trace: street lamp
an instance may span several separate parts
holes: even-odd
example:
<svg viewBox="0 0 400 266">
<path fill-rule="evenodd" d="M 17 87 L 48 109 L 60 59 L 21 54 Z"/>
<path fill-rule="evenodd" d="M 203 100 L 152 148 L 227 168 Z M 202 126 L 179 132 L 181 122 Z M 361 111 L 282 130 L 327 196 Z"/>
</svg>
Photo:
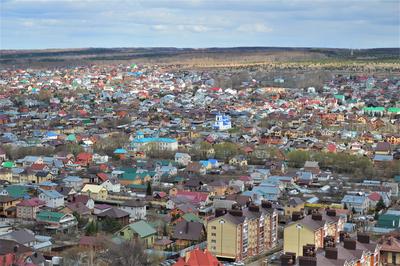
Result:
<svg viewBox="0 0 400 266">
<path fill-rule="evenodd" d="M 304 227 L 300 224 L 297 224 L 296 226 L 298 234 L 298 240 L 297 238 L 298 247 L 298 251 L 297 256 L 300 256 L 300 230 Z"/>
<path fill-rule="evenodd" d="M 223 254 L 223 252 L 222 254 L 223 242 L 223 225 L 225 222 L 225 221 L 221 219 L 219 222 L 221 226 L 221 235 L 220 242 L 221 242 L 220 246 L 221 258 Z"/>
</svg>

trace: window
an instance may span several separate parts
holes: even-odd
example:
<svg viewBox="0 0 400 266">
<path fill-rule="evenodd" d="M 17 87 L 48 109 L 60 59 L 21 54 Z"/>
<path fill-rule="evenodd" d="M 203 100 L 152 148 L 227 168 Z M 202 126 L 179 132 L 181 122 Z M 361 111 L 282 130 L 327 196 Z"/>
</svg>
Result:
<svg viewBox="0 0 400 266">
<path fill-rule="evenodd" d="M 212 238 L 211 243 L 216 243 L 216 241 L 217 240 L 213 239 Z"/>
<path fill-rule="evenodd" d="M 216 236 L 216 233 L 211 233 L 211 236 Z"/>
<path fill-rule="evenodd" d="M 216 230 L 216 226 L 211 226 L 212 231 L 213 230 Z"/>
<path fill-rule="evenodd" d="M 124 232 L 122 230 L 120 233 L 121 236 L 124 236 Z"/>
<path fill-rule="evenodd" d="M 392 252 L 392 264 L 396 264 L 396 255 L 397 253 Z"/>
</svg>

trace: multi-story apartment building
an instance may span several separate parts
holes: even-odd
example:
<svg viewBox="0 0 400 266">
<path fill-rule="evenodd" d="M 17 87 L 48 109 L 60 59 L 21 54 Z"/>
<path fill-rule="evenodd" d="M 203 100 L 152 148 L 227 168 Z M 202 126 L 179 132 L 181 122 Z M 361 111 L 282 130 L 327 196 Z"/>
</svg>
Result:
<svg viewBox="0 0 400 266">
<path fill-rule="evenodd" d="M 207 225 L 207 242 L 208 248 L 216 257 L 232 259 L 239 261 L 249 257 L 261 254 L 277 245 L 278 214 L 269 202 L 263 202 L 261 206 L 251 205 L 247 208 L 242 210 L 217 210 L 215 218 L 210 220 Z"/>
<path fill-rule="evenodd" d="M 335 242 L 339 242 L 340 234 L 343 229 L 346 218 L 345 216 L 337 216 L 335 210 L 331 209 L 324 213 L 314 213 L 306 216 L 300 220 L 294 221 L 285 227 L 284 232 L 284 252 L 291 252 L 301 256 L 303 251 L 301 247 L 308 245 L 315 245 L 316 249 L 323 247 L 324 239 L 329 236 L 332 237 Z"/>
</svg>

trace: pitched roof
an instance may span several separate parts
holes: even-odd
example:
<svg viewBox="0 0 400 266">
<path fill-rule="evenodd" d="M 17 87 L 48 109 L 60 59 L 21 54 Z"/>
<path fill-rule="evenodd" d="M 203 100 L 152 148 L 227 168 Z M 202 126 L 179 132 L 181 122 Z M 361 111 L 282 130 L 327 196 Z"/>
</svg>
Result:
<svg viewBox="0 0 400 266">
<path fill-rule="evenodd" d="M 129 213 L 117 208 L 113 207 L 109 209 L 97 215 L 97 216 L 102 217 L 116 218 L 120 218 L 124 217 L 129 216 Z"/>
<path fill-rule="evenodd" d="M 220 266 L 224 265 L 220 262 L 219 262 L 217 258 L 212 255 L 212 253 L 207 250 L 202 250 L 196 249 L 189 252 L 188 253 L 186 257 L 187 257 L 187 261 L 186 262 L 183 258 L 179 258 L 178 260 L 173 266 Z"/>
<path fill-rule="evenodd" d="M 15 253 L 14 247 L 18 247 L 17 252 L 19 254 L 28 252 L 32 251 L 32 249 L 19 244 L 16 241 L 12 240 L 0 239 L 0 255 L 6 255 L 8 254 Z"/>
<path fill-rule="evenodd" d="M 128 225 L 131 229 L 137 233 L 142 238 L 144 238 L 151 235 L 156 234 L 156 230 L 150 225 L 146 222 L 142 220 L 141 220 L 134 223 Z"/>
<path fill-rule="evenodd" d="M 197 241 L 201 239 L 202 234 L 204 226 L 202 223 L 198 222 L 193 222 L 184 220 L 175 225 L 173 237 L 175 239 L 186 240 Z"/>
</svg>

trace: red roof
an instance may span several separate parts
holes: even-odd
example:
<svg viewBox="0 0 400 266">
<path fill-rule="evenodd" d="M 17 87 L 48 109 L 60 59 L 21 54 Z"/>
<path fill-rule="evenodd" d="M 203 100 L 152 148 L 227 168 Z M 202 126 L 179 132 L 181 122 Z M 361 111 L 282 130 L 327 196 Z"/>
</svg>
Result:
<svg viewBox="0 0 400 266">
<path fill-rule="evenodd" d="M 176 266 L 222 266 L 223 264 L 207 250 L 202 251 L 204 250 L 195 249 L 187 254 L 187 261 L 185 262 L 183 258 L 179 258 L 179 260 L 173 265 Z"/>
<path fill-rule="evenodd" d="M 32 164 L 30 168 L 30 169 L 34 170 L 39 171 L 43 170 L 46 166 L 46 164 Z"/>
<path fill-rule="evenodd" d="M 98 173 L 97 175 L 100 179 L 100 180 L 104 182 L 105 181 L 109 179 L 108 175 L 104 173 Z"/>
<path fill-rule="evenodd" d="M 45 202 L 37 198 L 30 198 L 32 199 L 25 200 L 17 204 L 17 206 L 21 206 L 32 207 L 45 205 Z"/>
<path fill-rule="evenodd" d="M 382 196 L 378 193 L 376 192 L 374 192 L 372 193 L 367 197 L 371 200 L 374 201 L 379 201 L 381 197 Z"/>
<path fill-rule="evenodd" d="M 202 201 L 206 201 L 208 197 L 208 194 L 206 193 L 190 191 L 178 191 L 176 195 L 176 196 L 188 198 L 187 199 L 190 201 L 194 203 L 198 203 Z"/>
<path fill-rule="evenodd" d="M 327 146 L 327 150 L 330 152 L 336 152 L 336 145 L 332 143 L 329 143 Z"/>
</svg>

